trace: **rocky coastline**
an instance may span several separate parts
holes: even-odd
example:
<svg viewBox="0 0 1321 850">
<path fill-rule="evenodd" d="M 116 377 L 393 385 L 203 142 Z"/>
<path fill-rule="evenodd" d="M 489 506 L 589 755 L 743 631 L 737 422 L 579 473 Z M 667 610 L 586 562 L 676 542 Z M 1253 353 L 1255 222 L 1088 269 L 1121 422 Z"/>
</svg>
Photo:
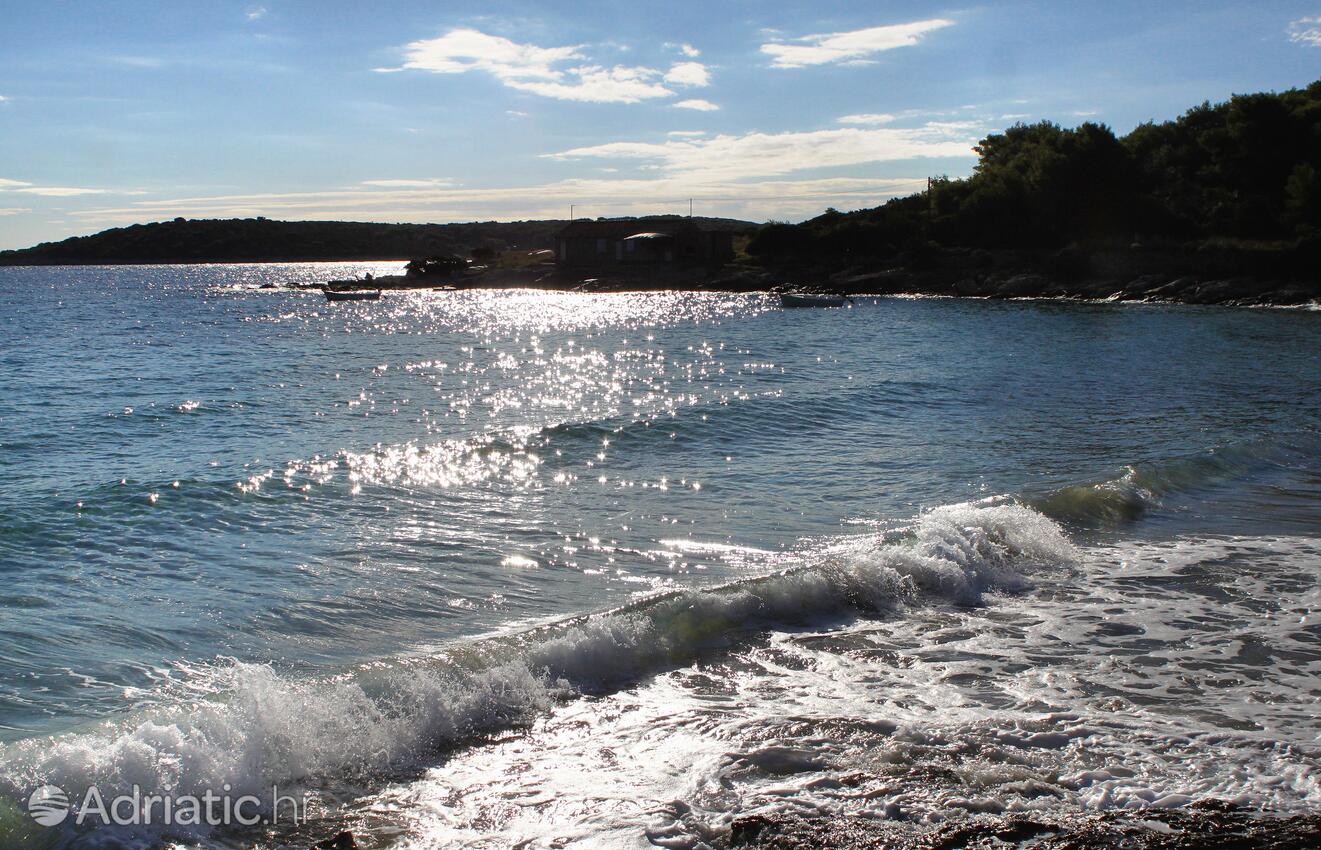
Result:
<svg viewBox="0 0 1321 850">
<path fill-rule="evenodd" d="M 434 279 L 400 276 L 379 277 L 364 285 L 386 289 L 441 288 L 521 288 L 590 292 L 679 291 L 757 292 L 795 289 L 856 295 L 902 295 L 1005 299 L 1047 299 L 1208 305 L 1301 307 L 1321 302 L 1321 277 L 1275 276 L 1268 265 L 1260 275 L 1241 264 L 1176 263 L 1168 256 L 1123 255 L 1122 259 L 1101 255 L 1052 255 L 1043 257 L 971 251 L 949 251 L 935 257 L 868 261 L 846 266 L 802 262 L 769 267 L 745 261 L 718 268 L 562 268 L 552 264 L 519 269 L 494 269 L 477 275 Z"/>
</svg>

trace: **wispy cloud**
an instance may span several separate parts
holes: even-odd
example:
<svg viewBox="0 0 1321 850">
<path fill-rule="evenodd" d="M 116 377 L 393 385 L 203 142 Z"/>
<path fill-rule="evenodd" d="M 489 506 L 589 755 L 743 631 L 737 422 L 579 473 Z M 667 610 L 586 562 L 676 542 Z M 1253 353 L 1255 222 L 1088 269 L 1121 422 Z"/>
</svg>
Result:
<svg viewBox="0 0 1321 850">
<path fill-rule="evenodd" d="M 427 178 L 425 179 L 382 179 L 361 181 L 361 186 L 388 188 L 420 188 L 454 186 L 454 181 L 441 178 Z"/>
<path fill-rule="evenodd" d="M 675 50 L 690 58 L 695 58 L 701 55 L 701 51 L 690 43 L 684 43 L 666 42 L 663 47 L 670 50 Z"/>
<path fill-rule="evenodd" d="M 1321 47 L 1321 16 L 1312 16 L 1299 19 L 1290 23 L 1288 30 L 1291 41 L 1313 47 Z"/>
<path fill-rule="evenodd" d="M 674 138 L 664 142 L 617 142 L 572 149 L 545 156 L 553 159 L 572 160 L 584 158 L 639 160 L 677 178 L 692 180 L 730 180 L 753 177 L 772 177 L 810 169 L 847 166 L 924 157 L 972 157 L 976 134 L 969 125 L 931 123 L 918 128 L 837 129 L 806 132 L 754 133 L 688 139 Z"/>
<path fill-rule="evenodd" d="M 7 97 L 3 95 L 0 95 L 0 104 L 1 104 L 9 102 L 10 98 Z"/>
<path fill-rule="evenodd" d="M 27 208 L 0 208 L 0 216 L 7 216 L 30 212 L 32 211 Z"/>
<path fill-rule="evenodd" d="M 109 194 L 108 190 L 93 188 L 47 186 L 35 185 L 29 182 L 10 179 L 0 178 L 0 192 L 22 193 L 31 195 L 55 197 L 68 197 L 86 195 Z"/>
<path fill-rule="evenodd" d="M 255 6 L 248 9 L 246 13 L 246 19 L 250 21 L 255 21 L 265 17 L 268 11 L 264 6 Z"/>
<path fill-rule="evenodd" d="M 108 61 L 115 64 L 138 68 L 158 68 L 162 67 L 166 64 L 165 60 L 157 57 L 129 55 L 108 57 Z"/>
<path fill-rule="evenodd" d="M 879 125 L 893 122 L 896 118 L 895 115 L 887 113 L 862 113 L 842 116 L 838 119 L 838 123 L 849 125 Z"/>
<path fill-rule="evenodd" d="M 674 64 L 664 77 L 665 82 L 675 85 L 694 87 L 707 87 L 710 83 L 709 69 L 703 63 L 692 61 Z"/>
<path fill-rule="evenodd" d="M 11 190 L 18 192 L 34 195 L 53 197 L 69 197 L 87 195 L 109 194 L 107 190 L 90 188 L 72 187 L 34 186 Z"/>
<path fill-rule="evenodd" d="M 555 99 L 600 103 L 632 103 L 671 96 L 675 93 L 663 84 L 664 72 L 654 68 L 618 65 L 606 66 L 591 64 L 581 45 L 548 48 L 518 42 L 472 29 L 455 29 L 438 38 L 415 41 L 405 46 L 405 61 L 400 68 L 381 68 L 377 71 L 419 70 L 448 75 L 476 71 L 489 73 L 509 88 Z"/>
<path fill-rule="evenodd" d="M 717 111 L 720 109 L 719 105 L 703 99 L 687 99 L 673 104 L 676 108 L 680 108 L 699 111 Z"/>
<path fill-rule="evenodd" d="M 772 57 L 772 66 L 780 68 L 800 68 L 815 65 L 864 61 L 874 53 L 917 44 L 919 40 L 929 32 L 953 25 L 954 21 L 938 18 L 843 32 L 810 35 L 786 41 L 776 41 L 761 45 L 761 51 Z"/>
<path fill-rule="evenodd" d="M 140 201 L 126 206 L 74 211 L 69 216 L 85 225 L 105 226 L 185 216 L 207 218 L 266 216 L 276 218 L 314 220 L 456 221 L 563 217 L 565 204 L 577 203 L 601 215 L 647 214 L 667 209 L 686 210 L 688 197 L 696 198 L 708 214 L 733 215 L 748 218 L 794 218 L 815 214 L 824 206 L 846 209 L 877 205 L 887 198 L 916 191 L 925 178 L 858 178 L 836 177 L 794 180 L 735 181 L 715 179 L 690 179 L 667 176 L 647 179 L 605 177 L 574 179 L 541 184 L 496 188 L 369 189 L 290 193 L 268 193 Z"/>
</svg>

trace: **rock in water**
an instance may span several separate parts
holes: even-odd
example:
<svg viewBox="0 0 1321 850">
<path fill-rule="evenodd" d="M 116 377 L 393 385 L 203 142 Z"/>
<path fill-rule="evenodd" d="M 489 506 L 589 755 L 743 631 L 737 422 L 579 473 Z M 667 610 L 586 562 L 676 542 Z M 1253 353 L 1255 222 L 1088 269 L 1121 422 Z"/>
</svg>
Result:
<svg viewBox="0 0 1321 850">
<path fill-rule="evenodd" d="M 348 831 L 342 831 L 333 838 L 316 844 L 313 846 L 312 850 L 358 850 L 358 846 L 352 833 Z"/>
</svg>

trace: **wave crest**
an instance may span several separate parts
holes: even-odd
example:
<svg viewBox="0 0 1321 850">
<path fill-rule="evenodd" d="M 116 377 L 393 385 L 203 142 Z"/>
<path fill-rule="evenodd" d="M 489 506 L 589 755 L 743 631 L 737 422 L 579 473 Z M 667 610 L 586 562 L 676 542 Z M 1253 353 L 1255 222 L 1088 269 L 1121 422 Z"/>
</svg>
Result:
<svg viewBox="0 0 1321 850">
<path fill-rule="evenodd" d="M 47 782 L 77 793 L 94 783 L 105 792 L 134 786 L 196 794 L 227 784 L 238 792 L 256 793 L 274 783 L 328 785 L 351 783 L 416 764 L 437 751 L 503 729 L 527 723 L 559 700 L 636 681 L 772 629 L 894 610 L 904 604 L 931 602 L 977 603 L 988 590 L 1021 590 L 1033 570 L 1072 562 L 1076 553 L 1057 524 L 1032 509 L 1009 502 L 944 506 L 924 513 L 897 539 L 868 535 L 837 542 L 782 572 L 714 588 L 664 593 L 618 608 L 505 637 L 486 639 L 437 657 L 381 660 L 337 679 L 294 681 L 263 665 L 234 663 L 214 671 L 205 697 L 90 730 L 14 745 L 5 756 L 4 783 L 16 797 L 29 787 Z"/>
</svg>

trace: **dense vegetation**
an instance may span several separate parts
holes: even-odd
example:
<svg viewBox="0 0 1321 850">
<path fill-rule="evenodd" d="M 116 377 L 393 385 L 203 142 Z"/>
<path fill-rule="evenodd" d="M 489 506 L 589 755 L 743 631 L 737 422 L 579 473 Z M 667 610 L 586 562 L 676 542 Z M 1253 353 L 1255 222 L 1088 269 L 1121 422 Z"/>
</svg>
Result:
<svg viewBox="0 0 1321 850">
<path fill-rule="evenodd" d="M 1018 125 L 983 139 L 975 149 L 980 159 L 968 179 L 935 179 L 929 191 L 849 214 L 830 211 L 801 225 L 769 225 L 750 243 L 749 252 L 767 259 L 830 255 L 879 256 L 931 245 L 1020 249 L 1054 249 L 1073 244 L 1085 246 L 1142 243 L 1174 244 L 1210 240 L 1267 241 L 1314 244 L 1321 235 L 1321 85 L 1319 81 L 1302 90 L 1236 96 L 1221 104 L 1202 103 L 1174 121 L 1143 124 L 1120 139 L 1106 126 L 1088 122 L 1069 130 L 1049 121 Z"/>
</svg>

